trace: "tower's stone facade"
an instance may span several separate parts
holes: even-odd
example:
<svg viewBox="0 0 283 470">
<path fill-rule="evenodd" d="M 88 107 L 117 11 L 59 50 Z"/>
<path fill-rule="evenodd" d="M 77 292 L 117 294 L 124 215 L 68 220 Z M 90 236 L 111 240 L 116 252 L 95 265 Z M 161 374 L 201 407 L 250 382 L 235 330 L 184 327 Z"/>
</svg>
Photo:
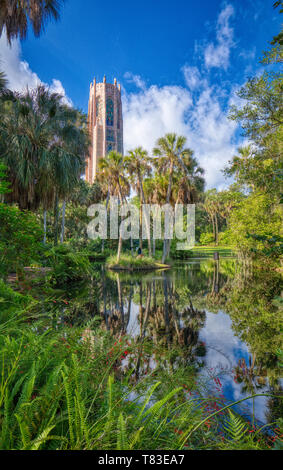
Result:
<svg viewBox="0 0 283 470">
<path fill-rule="evenodd" d="M 90 94 L 88 112 L 88 123 L 91 140 L 91 144 L 88 158 L 86 164 L 86 181 L 92 184 L 96 177 L 98 169 L 98 160 L 102 157 L 106 156 L 111 150 L 115 150 L 123 154 L 123 121 L 122 114 L 121 87 L 115 79 L 113 84 L 106 83 L 106 78 L 104 77 L 103 83 L 96 83 L 96 79 L 90 86 Z"/>
</svg>

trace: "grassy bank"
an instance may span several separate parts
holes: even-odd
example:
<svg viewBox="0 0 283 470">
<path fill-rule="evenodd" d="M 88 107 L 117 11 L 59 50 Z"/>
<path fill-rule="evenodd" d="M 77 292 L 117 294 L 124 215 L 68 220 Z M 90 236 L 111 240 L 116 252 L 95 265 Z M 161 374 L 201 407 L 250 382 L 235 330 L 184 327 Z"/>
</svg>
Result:
<svg viewBox="0 0 283 470">
<path fill-rule="evenodd" d="M 224 246 L 196 246 L 189 252 L 191 253 L 193 257 L 213 257 L 214 253 L 217 252 L 219 253 L 220 257 L 225 257 L 234 256 L 235 254 L 232 247 Z"/>
<path fill-rule="evenodd" d="M 170 265 L 163 264 L 157 261 L 153 258 L 144 256 L 139 256 L 135 257 L 130 255 L 122 254 L 120 259 L 117 264 L 117 256 L 115 255 L 109 257 L 106 261 L 106 265 L 109 269 L 117 271 L 146 271 L 160 269 L 170 268 Z"/>
</svg>

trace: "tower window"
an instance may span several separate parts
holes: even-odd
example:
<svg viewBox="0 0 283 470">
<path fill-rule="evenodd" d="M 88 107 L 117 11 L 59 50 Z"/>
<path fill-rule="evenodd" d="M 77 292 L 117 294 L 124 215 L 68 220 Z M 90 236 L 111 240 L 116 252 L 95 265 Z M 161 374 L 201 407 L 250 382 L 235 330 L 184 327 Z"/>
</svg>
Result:
<svg viewBox="0 0 283 470">
<path fill-rule="evenodd" d="M 106 136 L 107 141 L 111 142 L 115 142 L 115 140 L 114 131 L 111 129 L 107 129 Z"/>
<path fill-rule="evenodd" d="M 113 121 L 114 112 L 113 114 L 114 109 L 113 100 L 110 98 L 108 98 L 106 102 L 106 122 L 108 126 L 113 126 L 114 120 Z"/>
</svg>

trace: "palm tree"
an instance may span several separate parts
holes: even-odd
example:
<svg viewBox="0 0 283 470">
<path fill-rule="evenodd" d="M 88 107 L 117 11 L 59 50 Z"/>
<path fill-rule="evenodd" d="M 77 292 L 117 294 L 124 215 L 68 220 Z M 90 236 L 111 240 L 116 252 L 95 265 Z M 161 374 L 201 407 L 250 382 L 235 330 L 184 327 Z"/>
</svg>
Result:
<svg viewBox="0 0 283 470">
<path fill-rule="evenodd" d="M 184 156 L 183 162 L 187 169 L 187 173 L 184 174 L 183 169 L 177 169 L 173 177 L 172 198 L 175 203 L 176 204 L 180 203 L 185 204 L 193 204 L 199 201 L 200 194 L 204 192 L 205 181 L 203 177 L 204 171 L 198 164 L 197 160 L 191 155 Z"/>
<path fill-rule="evenodd" d="M 146 201 L 143 184 L 143 180 L 144 176 L 151 176 L 152 168 L 150 164 L 150 160 L 147 151 L 142 148 L 143 147 L 139 147 L 129 152 L 128 156 L 125 157 L 125 166 L 128 172 L 129 177 L 132 183 L 133 188 L 137 191 L 140 201 L 140 249 L 142 249 L 142 204 L 146 204 Z M 146 217 L 145 219 L 147 232 L 149 256 L 152 256 L 151 247 L 150 226 L 150 222 Z"/>
<path fill-rule="evenodd" d="M 109 185 L 112 189 L 112 195 L 117 195 L 121 204 L 126 201 L 126 196 L 129 195 L 130 187 L 127 179 L 125 175 L 125 166 L 124 157 L 119 153 L 115 151 L 111 151 L 108 155 L 100 160 L 99 165 L 100 168 L 109 182 Z M 117 256 L 117 263 L 119 263 L 121 254 L 122 246 L 122 232 L 120 226 L 119 237 L 118 249 Z"/>
<path fill-rule="evenodd" d="M 148 204 L 155 204 L 159 206 L 165 203 L 166 199 L 168 184 L 168 180 L 166 176 L 158 173 L 156 173 L 154 177 L 148 178 L 145 179 L 143 184 L 144 188 L 145 198 Z M 154 257 L 156 253 L 156 241 L 153 235 L 152 244 L 152 253 Z"/>
<path fill-rule="evenodd" d="M 44 32 L 47 22 L 52 19 L 56 21 L 59 19 L 61 6 L 64 0 L 1 0 L 0 5 L 0 37 L 2 34 L 4 29 L 6 30 L 7 38 L 10 45 L 13 38 L 20 37 L 21 40 L 26 38 L 28 29 L 28 24 L 31 23 L 35 36 L 39 37 L 42 32 Z"/>
<path fill-rule="evenodd" d="M 0 71 L 0 93 L 1 93 L 6 89 L 7 85 L 7 79 L 5 73 L 2 71 Z"/>
<path fill-rule="evenodd" d="M 65 200 L 77 183 L 83 169 L 88 146 L 88 140 L 84 116 L 76 110 L 63 104 L 61 96 L 51 92 L 40 85 L 37 89 L 21 94 L 14 94 L 14 100 L 10 101 L 8 111 L 1 113 L 0 132 L 1 139 L 4 143 L 3 160 L 7 167 L 12 191 L 7 197 L 7 201 L 19 204 L 20 209 L 36 210 L 42 205 L 44 212 L 54 204 L 55 214 L 55 244 L 57 240 L 58 220 L 58 207 L 59 199 Z"/>
<path fill-rule="evenodd" d="M 170 203 L 172 192 L 173 175 L 176 170 L 181 170 L 189 178 L 190 178 L 187 167 L 184 162 L 184 158 L 192 157 L 192 150 L 185 148 L 186 140 L 185 136 L 178 136 L 174 133 L 170 133 L 159 139 L 156 146 L 153 150 L 153 154 L 159 158 L 156 161 L 156 166 L 159 171 L 166 172 L 168 173 L 168 184 L 166 200 L 166 204 Z M 164 263 L 170 249 L 170 241 L 165 239 L 164 240 L 162 262 Z"/>
</svg>

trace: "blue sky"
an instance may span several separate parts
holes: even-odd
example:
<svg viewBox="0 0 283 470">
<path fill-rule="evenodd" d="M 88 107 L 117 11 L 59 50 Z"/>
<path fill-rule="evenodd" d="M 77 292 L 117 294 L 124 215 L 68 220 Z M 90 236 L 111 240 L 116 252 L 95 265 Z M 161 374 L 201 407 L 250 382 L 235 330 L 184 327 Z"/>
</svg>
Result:
<svg viewBox="0 0 283 470">
<path fill-rule="evenodd" d="M 157 138 L 167 132 L 174 131 L 185 135 L 198 160 L 205 170 L 208 186 L 221 188 L 228 184 L 220 171 L 236 151 L 241 141 L 237 127 L 226 118 L 229 105 L 238 101 L 234 93 L 247 79 L 262 70 L 258 61 L 269 40 L 280 30 L 280 15 L 272 8 L 273 0 L 232 0 L 228 1 L 208 0 L 197 1 L 187 0 L 146 0 L 137 3 L 129 0 L 103 2 L 94 0 L 68 0 L 63 8 L 61 22 L 49 24 L 45 33 L 38 39 L 34 38 L 31 32 L 25 42 L 14 41 L 12 48 L 8 48 L 5 37 L 0 38 L 0 52 L 1 68 L 5 70 L 12 88 L 20 90 L 41 82 L 48 84 L 51 88 L 64 94 L 66 100 L 83 110 L 87 110 L 89 84 L 95 75 L 100 82 L 105 74 L 109 82 L 116 77 L 123 87 L 124 137 L 126 150 L 141 144 L 150 151 Z"/>
</svg>

